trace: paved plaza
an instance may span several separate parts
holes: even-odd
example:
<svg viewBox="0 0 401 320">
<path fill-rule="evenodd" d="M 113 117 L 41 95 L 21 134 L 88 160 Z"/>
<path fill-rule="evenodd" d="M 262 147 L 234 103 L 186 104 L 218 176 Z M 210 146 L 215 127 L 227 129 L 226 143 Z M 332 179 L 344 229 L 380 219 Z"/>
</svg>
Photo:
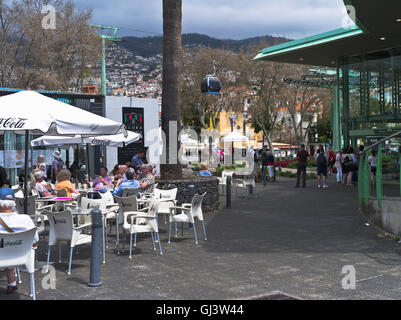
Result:
<svg viewBox="0 0 401 320">
<path fill-rule="evenodd" d="M 216 213 L 206 215 L 208 240 L 204 242 L 199 228 L 199 245 L 194 244 L 192 230 L 185 229 L 184 238 L 174 239 L 171 244 L 167 244 L 168 226 L 160 219 L 161 238 L 164 254 L 153 251 L 150 236 L 138 237 L 138 243 L 131 262 L 128 257 L 128 250 L 117 256 L 114 251 L 115 229 L 110 237 L 106 264 L 102 266 L 101 273 L 102 287 L 89 288 L 90 246 L 80 246 L 78 255 L 74 254 L 71 276 L 67 276 L 67 248 L 63 246 L 63 263 L 56 263 L 56 290 L 43 290 L 41 283 L 44 275 L 37 271 L 35 277 L 38 300 L 73 299 L 245 299 L 277 291 L 304 299 L 401 299 L 401 253 L 400 244 L 390 238 L 377 236 L 383 232 L 367 224 L 365 220 L 358 212 L 357 201 L 357 189 L 335 184 L 334 179 L 329 179 L 329 189 L 317 189 L 315 180 L 307 180 L 307 189 L 294 189 L 295 180 L 278 177 L 278 182 L 264 187 L 258 185 L 254 198 L 246 199 L 241 198 L 233 199 L 232 209 L 223 209 Z M 5 276 L 0 276 L 0 299 L 30 299 L 28 295 L 29 285 L 27 274 L 23 274 L 23 284 L 19 286 L 18 294 L 7 296 L 3 292 L 6 285 Z M 356 272 L 356 290 L 343 290 L 341 282 L 344 276 L 341 272 L 344 265 L 354 265 Z M 46 260 L 42 241 L 39 253 L 39 260 Z M 58 256 L 54 247 L 51 260 Z"/>
</svg>

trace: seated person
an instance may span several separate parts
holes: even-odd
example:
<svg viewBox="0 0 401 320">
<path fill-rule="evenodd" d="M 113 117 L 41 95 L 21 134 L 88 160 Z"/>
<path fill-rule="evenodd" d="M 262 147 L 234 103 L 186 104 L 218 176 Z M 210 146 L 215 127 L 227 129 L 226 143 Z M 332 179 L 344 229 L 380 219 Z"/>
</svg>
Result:
<svg viewBox="0 0 401 320">
<path fill-rule="evenodd" d="M 117 187 L 124 181 L 126 180 L 126 176 L 125 174 L 127 170 L 127 166 L 125 165 L 120 165 L 118 171 L 117 175 L 114 178 L 113 184 Z"/>
<path fill-rule="evenodd" d="M 103 167 L 101 167 L 100 170 L 100 176 L 96 178 L 93 182 L 93 186 L 94 188 L 99 184 L 103 184 L 103 186 L 113 185 L 111 177 L 107 175 L 107 168 Z"/>
<path fill-rule="evenodd" d="M 156 178 L 160 178 L 160 174 L 157 170 L 156 168 L 156 164 L 152 164 L 153 170 L 153 174 L 152 172 L 153 176 L 155 176 Z"/>
<path fill-rule="evenodd" d="M 118 173 L 119 166 L 120 165 L 116 164 L 113 169 L 110 173 L 110 175 L 113 179 Z"/>
<path fill-rule="evenodd" d="M 15 232 L 20 232 L 34 228 L 35 226 L 32 220 L 29 216 L 30 215 L 20 214 L 17 213 L 15 207 L 15 195 L 13 190 L 7 187 L 0 188 L 0 233 L 9 233 L 8 228 L 9 229 Z M 17 286 L 15 276 L 15 272 L 14 268 L 10 269 L 4 269 L 7 279 L 7 287 L 6 294 L 11 294 L 17 290 Z M 33 247 L 36 247 L 39 239 L 36 232 L 34 239 Z"/>
<path fill-rule="evenodd" d="M 128 168 L 125 174 L 127 180 L 126 180 L 119 185 L 119 186 L 114 189 L 113 194 L 114 195 L 121 197 L 124 189 L 135 189 L 140 188 L 140 185 L 138 181 L 136 180 L 135 179 L 135 170 L 131 168 Z"/>
<path fill-rule="evenodd" d="M 72 197 L 72 193 L 77 194 L 80 192 L 76 190 L 74 185 L 71 183 L 70 178 L 71 180 L 71 175 L 70 171 L 66 169 L 62 169 L 57 175 L 57 182 L 55 186 L 55 190 L 57 191 L 63 189 L 67 190 L 67 197 Z"/>
<path fill-rule="evenodd" d="M 37 170 L 34 174 L 35 184 L 33 188 L 39 193 L 40 197 L 45 197 L 50 196 L 53 194 L 55 194 L 51 186 L 44 181 L 44 176 L 43 171 L 39 170 Z"/>
<path fill-rule="evenodd" d="M 211 172 L 206 169 L 208 169 L 206 165 L 205 164 L 201 164 L 200 167 L 201 171 L 196 175 L 199 176 L 211 176 Z"/>
<path fill-rule="evenodd" d="M 154 191 L 155 179 L 154 175 L 152 174 L 153 168 L 153 166 L 149 164 L 145 164 L 141 166 L 142 170 L 142 177 L 140 181 L 140 186 L 142 190 L 142 192 L 147 193 L 151 193 Z"/>
</svg>

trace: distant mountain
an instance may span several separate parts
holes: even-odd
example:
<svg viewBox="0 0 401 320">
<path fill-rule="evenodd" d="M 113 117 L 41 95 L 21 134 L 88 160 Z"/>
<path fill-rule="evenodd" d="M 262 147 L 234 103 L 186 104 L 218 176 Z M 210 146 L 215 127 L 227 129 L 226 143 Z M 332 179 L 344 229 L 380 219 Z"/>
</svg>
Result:
<svg viewBox="0 0 401 320">
<path fill-rule="evenodd" d="M 268 45 L 273 45 L 291 41 L 285 38 L 266 35 L 266 36 L 255 37 L 241 40 L 222 39 L 217 39 L 206 35 L 198 34 L 192 33 L 194 34 L 184 34 L 182 37 L 182 42 L 184 47 L 195 48 L 200 46 L 203 47 L 220 48 L 234 51 L 238 51 L 241 49 L 245 49 L 262 41 L 266 41 Z M 146 57 L 162 54 L 162 36 L 154 36 L 152 37 L 125 37 L 124 42 L 120 42 L 119 45 L 141 56 Z"/>
</svg>

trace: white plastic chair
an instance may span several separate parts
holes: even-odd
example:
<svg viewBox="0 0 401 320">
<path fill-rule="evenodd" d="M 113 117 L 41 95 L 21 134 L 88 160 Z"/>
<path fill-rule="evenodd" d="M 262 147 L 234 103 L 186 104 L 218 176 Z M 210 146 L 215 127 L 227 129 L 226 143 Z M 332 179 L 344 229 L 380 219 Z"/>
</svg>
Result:
<svg viewBox="0 0 401 320">
<path fill-rule="evenodd" d="M 36 204 L 35 199 L 38 197 L 34 195 L 30 196 L 28 196 L 27 203 L 27 214 L 30 215 L 34 215 L 36 212 Z M 24 214 L 24 198 L 22 197 L 15 197 L 15 201 L 16 209 L 20 214 Z"/>
<path fill-rule="evenodd" d="M 244 197 L 247 198 L 248 198 L 249 193 L 248 192 L 250 186 L 253 186 L 254 189 L 256 185 L 255 182 L 255 174 L 253 173 L 249 173 L 251 174 L 245 174 L 245 178 L 244 179 L 240 179 L 236 178 L 237 179 L 232 179 L 232 186 L 235 187 L 235 195 L 238 196 L 238 188 L 242 188 L 244 191 Z"/>
<path fill-rule="evenodd" d="M 161 245 L 160 240 L 158 227 L 157 216 L 157 212 L 159 204 L 159 200 L 153 200 L 147 208 L 135 212 L 131 211 L 124 212 L 124 220 L 123 229 L 130 234 L 130 246 L 129 259 L 133 258 L 132 257 L 132 235 L 135 234 L 134 246 L 136 246 L 136 239 L 138 233 L 150 233 L 152 238 L 153 249 L 156 250 L 155 241 L 153 234 L 154 233 L 156 234 L 160 252 L 161 256 L 163 254 Z"/>
<path fill-rule="evenodd" d="M 202 210 L 202 203 L 204 196 L 207 194 L 205 193 L 202 195 L 195 194 L 192 200 L 191 204 L 184 204 L 180 207 L 176 206 L 170 208 L 170 215 L 169 234 L 169 238 L 168 243 L 172 242 L 171 241 L 171 223 L 174 222 L 178 223 L 181 222 L 182 224 L 186 223 L 190 223 L 193 225 L 193 229 L 195 241 L 196 245 L 198 242 L 196 231 L 195 218 L 202 222 L 204 238 L 206 242 L 207 238 L 204 222 Z M 182 214 L 177 214 L 177 210 L 181 210 Z M 183 233 L 183 227 L 182 230 Z"/>
<path fill-rule="evenodd" d="M 116 224 L 117 242 L 116 240 L 117 248 L 117 254 L 119 254 L 119 225 L 123 225 L 125 220 L 124 219 L 125 213 L 138 212 L 138 206 L 137 197 L 136 195 L 132 195 L 128 197 L 123 197 L 115 196 L 113 197 L 117 200 L 118 206 L 118 210 L 114 215 L 114 213 L 106 215 L 106 221 L 107 221 L 114 216 L 116 220 Z M 125 229 L 123 227 L 123 238 L 125 234 Z M 123 252 L 124 250 L 124 240 L 123 242 Z"/>
<path fill-rule="evenodd" d="M 40 208 L 39 209 L 35 208 L 39 205 L 35 203 L 35 199 L 38 197 L 33 195 L 28 197 L 27 202 L 28 206 L 27 207 L 27 213 L 32 219 L 36 227 L 37 226 L 38 227 L 37 231 L 39 236 L 43 234 L 44 240 L 46 240 L 45 227 L 45 220 L 47 220 L 46 216 L 41 215 Z M 24 214 L 24 199 L 22 198 L 15 198 L 16 209 L 19 214 Z M 46 208 L 51 210 L 52 206 L 50 205 L 48 206 L 42 207 L 42 208 Z"/>
<path fill-rule="evenodd" d="M 176 198 L 178 190 L 178 188 L 168 190 L 154 189 L 154 199 L 159 200 L 174 200 L 172 201 L 161 201 L 159 204 L 158 211 L 157 209 L 158 215 L 161 214 L 164 216 L 164 220 L 165 224 L 167 223 L 166 218 L 170 213 L 170 207 L 172 207 L 176 205 Z"/>
<path fill-rule="evenodd" d="M 227 176 L 230 176 L 232 178 L 234 171 L 222 171 L 222 175 L 221 179 L 219 176 L 219 187 L 221 187 L 221 193 L 223 194 L 227 193 L 226 192 Z"/>
<path fill-rule="evenodd" d="M 71 273 L 71 268 L 73 249 L 75 246 L 88 243 L 91 243 L 91 235 L 87 235 L 82 233 L 84 229 L 90 226 L 90 224 L 86 224 L 78 227 L 74 227 L 72 212 L 68 210 L 60 212 L 51 212 L 43 209 L 43 214 L 47 215 L 50 227 L 49 238 L 48 250 L 47 263 L 47 271 L 50 260 L 50 248 L 58 242 L 59 244 L 59 262 L 61 262 L 61 242 L 65 241 L 69 242 L 70 249 L 68 271 L 68 275 L 72 274 Z"/>
<path fill-rule="evenodd" d="M 0 268 L 10 268 L 22 266 L 26 266 L 25 267 L 30 275 L 30 293 L 33 299 L 36 300 L 35 285 L 34 281 L 35 251 L 32 247 L 33 242 L 37 228 L 33 228 L 22 232 L 12 233 L 1 233 L 0 235 L 1 243 L 3 244 L 0 248 L 0 253 L 1 257 L 0 262 Z M 17 245 L 8 246 L 7 243 L 12 243 Z"/>
<path fill-rule="evenodd" d="M 129 189 L 131 188 L 125 188 L 127 189 L 123 189 L 122 193 L 122 197 L 129 197 L 133 195 L 135 195 L 135 196 L 140 192 L 141 188 Z"/>
<path fill-rule="evenodd" d="M 107 231 L 106 224 L 108 215 L 115 215 L 115 213 L 109 211 L 113 209 L 107 208 L 107 201 L 104 199 L 91 199 L 86 197 L 82 197 L 80 203 L 80 207 L 83 209 L 94 209 L 96 208 L 102 210 L 102 220 L 103 224 L 102 233 L 102 242 L 103 250 L 102 248 L 103 263 L 106 263 L 106 255 L 105 248 L 108 248 L 107 243 Z M 78 225 L 91 225 L 91 216 L 87 215 L 78 216 Z"/>
</svg>

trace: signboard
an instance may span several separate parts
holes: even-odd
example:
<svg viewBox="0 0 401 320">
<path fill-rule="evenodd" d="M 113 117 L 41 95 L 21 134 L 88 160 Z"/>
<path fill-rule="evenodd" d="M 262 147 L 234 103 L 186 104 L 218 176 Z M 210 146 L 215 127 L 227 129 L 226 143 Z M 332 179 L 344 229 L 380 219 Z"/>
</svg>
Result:
<svg viewBox="0 0 401 320">
<path fill-rule="evenodd" d="M 8 168 L 12 169 L 19 168 L 24 168 L 25 151 L 21 150 L 5 150 L 4 153 L 4 168 Z M 31 152 L 29 152 L 29 161 L 27 162 L 31 162 Z"/>
<path fill-rule="evenodd" d="M 132 157 L 139 151 L 144 149 L 144 108 L 136 108 L 122 107 L 122 123 L 126 126 L 127 130 L 137 133 L 141 134 L 142 138 L 136 142 L 133 143 L 125 147 L 118 148 L 118 164 L 124 164 L 131 161 Z"/>
</svg>

